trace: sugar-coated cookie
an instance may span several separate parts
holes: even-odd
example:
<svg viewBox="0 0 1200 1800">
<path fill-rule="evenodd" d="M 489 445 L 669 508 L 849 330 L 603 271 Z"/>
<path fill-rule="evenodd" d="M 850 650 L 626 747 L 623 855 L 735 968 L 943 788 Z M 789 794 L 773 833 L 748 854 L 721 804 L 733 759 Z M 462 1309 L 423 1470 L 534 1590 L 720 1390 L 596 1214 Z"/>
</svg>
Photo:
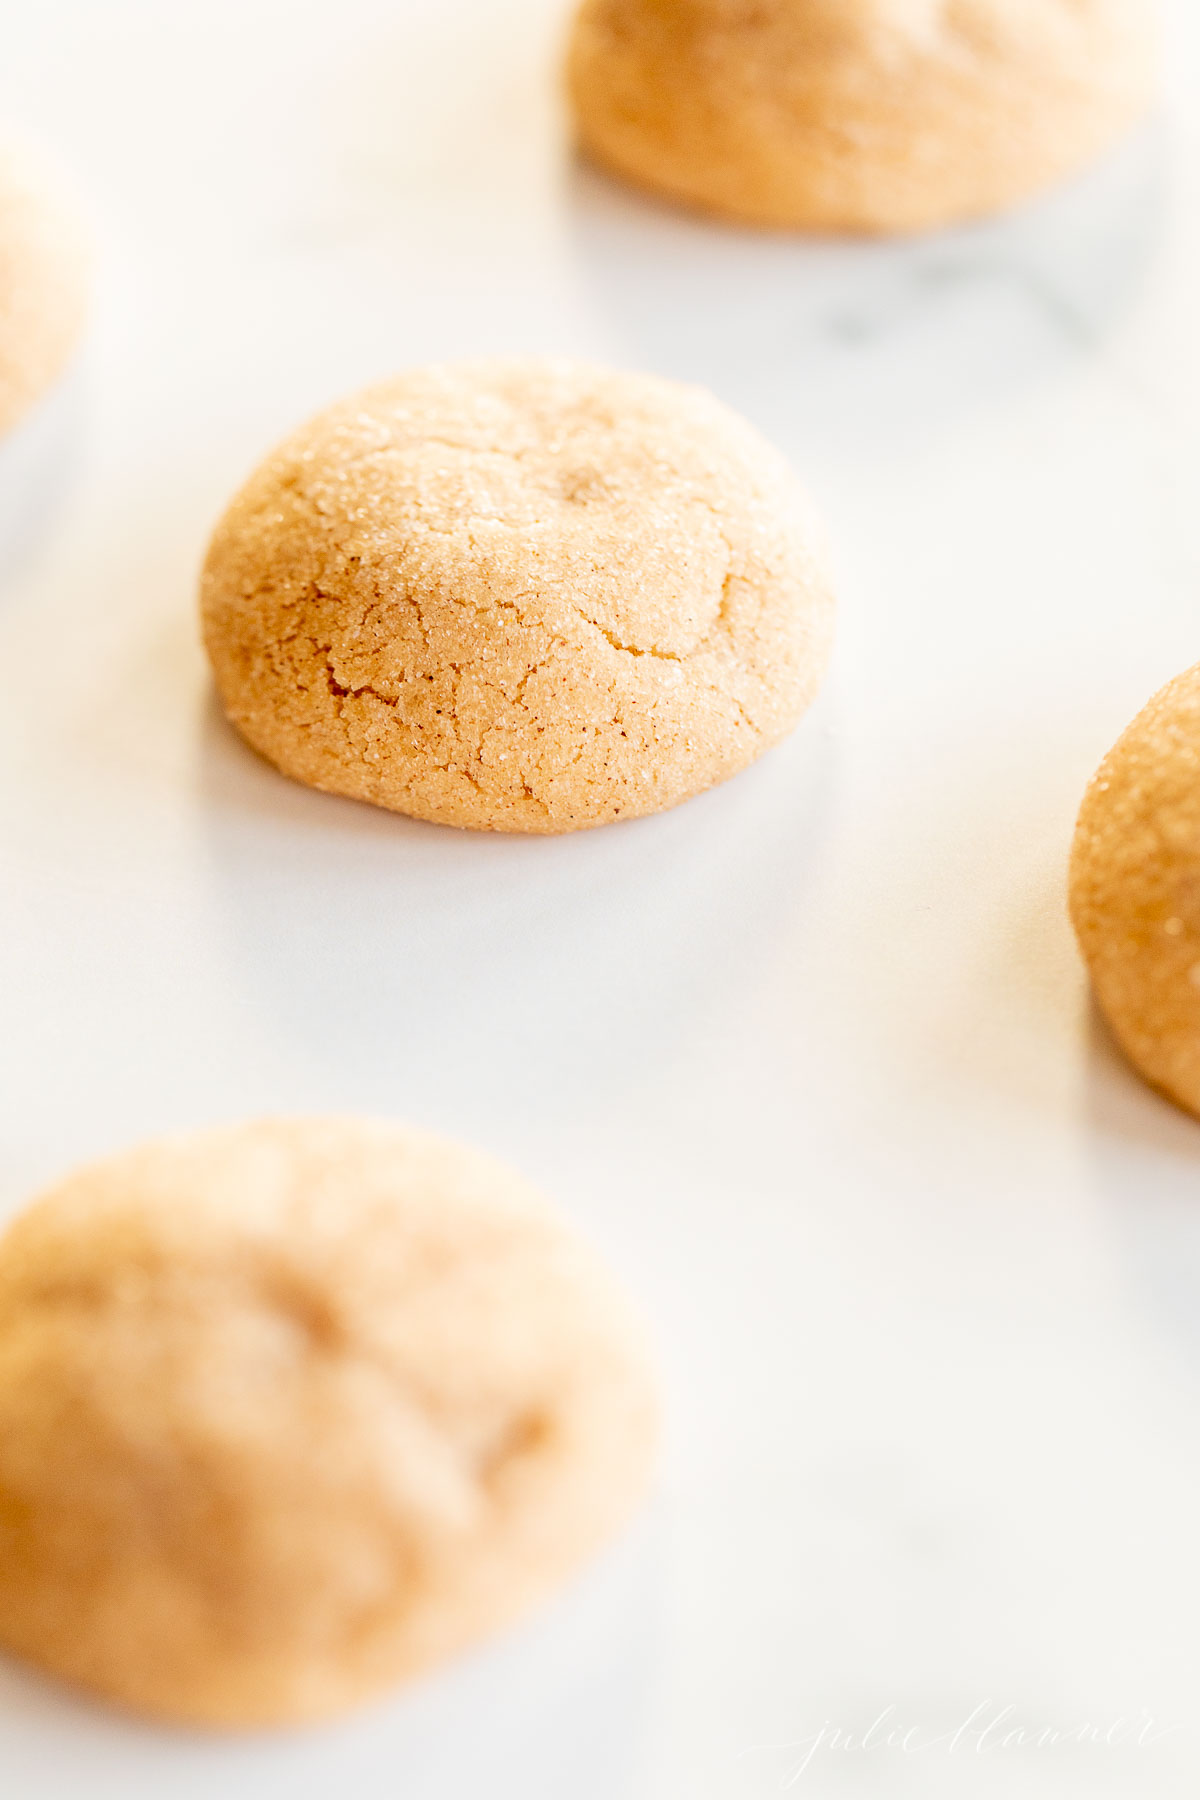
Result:
<svg viewBox="0 0 1200 1800">
<path fill-rule="evenodd" d="M 1086 794 L 1076 832 L 1071 869 L 1071 914 L 1099 1004 L 1121 1045 L 1140 1072 L 1181 1106 L 1200 1116 L 1200 668 L 1198 664 L 1164 688 L 1133 722 L 1100 767 Z"/>
<path fill-rule="evenodd" d="M 881 233 L 922 230 L 1006 208 L 1087 164 L 1145 110 L 1152 94 L 1156 55 L 1153 0 L 585 0 L 574 27 L 568 81 L 580 142 L 597 160 L 633 181 L 687 204 L 766 227 Z"/>
<path fill-rule="evenodd" d="M 82 332 L 87 302 L 89 253 L 87 235 L 77 205 L 60 176 L 31 145 L 3 137 L 0 141 L 0 435 L 13 427 L 62 374 Z"/>
<path fill-rule="evenodd" d="M 706 393 L 664 380 L 552 359 L 483 361 L 415 370 L 337 404 L 296 433 L 255 473 L 216 530 L 202 578 L 204 636 L 227 714 L 248 740 L 288 776 L 438 823 L 507 831 L 562 832 L 662 810 L 737 772 L 790 731 L 813 697 L 827 663 L 833 608 L 816 521 L 787 464 L 746 424 Z"/>
<path fill-rule="evenodd" d="M 520 1181 L 482 1156 L 398 1126 L 343 1120 L 271 1121 L 154 1143 L 77 1172 L 34 1205 L 0 1240 L 0 1643 L 49 1670 L 148 1715 L 221 1727 L 266 1725 L 332 1716 L 477 1641 L 526 1610 L 621 1525 L 645 1488 L 656 1427 L 655 1401 L 638 1332 L 597 1260 Z"/>
</svg>

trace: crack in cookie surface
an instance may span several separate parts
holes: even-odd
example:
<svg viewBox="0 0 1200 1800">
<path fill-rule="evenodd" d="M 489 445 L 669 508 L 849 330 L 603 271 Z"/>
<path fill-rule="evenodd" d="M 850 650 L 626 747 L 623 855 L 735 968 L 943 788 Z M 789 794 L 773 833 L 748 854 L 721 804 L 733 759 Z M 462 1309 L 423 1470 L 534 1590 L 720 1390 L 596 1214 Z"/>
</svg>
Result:
<svg viewBox="0 0 1200 1800">
<path fill-rule="evenodd" d="M 228 712 L 252 743 L 286 772 L 321 787 L 447 822 L 513 830 L 567 830 L 663 808 L 731 774 L 789 729 L 813 695 L 829 649 L 831 602 L 814 519 L 785 464 L 743 423 L 706 395 L 667 382 L 552 361 L 469 365 L 415 372 L 333 409 L 296 435 L 252 479 L 215 534 L 202 587 L 206 640 Z"/>
</svg>

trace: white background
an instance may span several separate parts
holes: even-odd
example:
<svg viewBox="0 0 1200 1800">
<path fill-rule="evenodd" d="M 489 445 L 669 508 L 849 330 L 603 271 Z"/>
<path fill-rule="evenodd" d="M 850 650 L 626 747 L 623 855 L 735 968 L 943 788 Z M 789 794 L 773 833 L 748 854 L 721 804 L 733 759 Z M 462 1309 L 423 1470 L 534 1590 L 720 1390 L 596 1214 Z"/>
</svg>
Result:
<svg viewBox="0 0 1200 1800">
<path fill-rule="evenodd" d="M 1093 175 L 1012 220 L 913 244 L 841 246 L 758 239 L 680 218 L 571 168 L 554 95 L 560 5 L 533 0 L 1 0 L 0 111 L 39 128 L 76 168 L 96 217 L 102 264 L 92 340 L 77 376 L 0 454 L 0 1205 L 11 1210 L 72 1162 L 156 1131 L 274 1110 L 357 1110 L 405 1117 L 497 1151 L 542 1183 L 609 1252 L 654 1321 L 672 1410 L 660 1495 L 640 1528 L 555 1607 L 464 1665 L 334 1732 L 229 1744 L 146 1730 L 0 1667 L 0 1794 L 395 1800 L 751 1800 L 783 1791 L 925 1800 L 1193 1800 L 1199 1784 L 1200 1129 L 1138 1085 L 1093 1023 L 1064 913 L 1064 859 L 1086 776 L 1149 693 L 1200 655 L 1200 19 L 1180 5 L 1165 114 Z M 348 388 L 417 360 L 495 350 L 567 351 L 701 380 L 752 417 L 799 465 L 830 521 L 843 601 L 839 654 L 824 699 L 791 743 L 731 785 L 661 819 L 545 842 L 455 835 L 292 787 L 254 759 L 215 716 L 194 622 L 194 580 L 207 533 L 232 490 L 283 431 Z M 974 1736 L 1006 1705 L 1011 1730 L 1154 1723 L 1155 1744 L 1018 1749 Z M 822 1723 L 860 1735 L 892 1708 L 870 1743 L 803 1756 Z"/>
</svg>

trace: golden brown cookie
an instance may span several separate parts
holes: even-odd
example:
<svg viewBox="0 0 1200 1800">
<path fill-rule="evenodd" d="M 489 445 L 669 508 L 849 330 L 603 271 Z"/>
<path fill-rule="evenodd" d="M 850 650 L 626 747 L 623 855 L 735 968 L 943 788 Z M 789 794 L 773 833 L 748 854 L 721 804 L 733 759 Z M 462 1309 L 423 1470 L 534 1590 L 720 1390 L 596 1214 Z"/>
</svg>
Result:
<svg viewBox="0 0 1200 1800">
<path fill-rule="evenodd" d="M 0 142 L 0 433 L 8 432 L 61 375 L 81 335 L 86 310 L 89 257 L 86 234 L 76 204 L 56 171 L 30 146 L 6 139 Z"/>
<path fill-rule="evenodd" d="M 0 1241 L 0 1642 L 51 1671 L 144 1713 L 215 1726 L 257 1726 L 333 1715 L 479 1641 L 523 1612 L 609 1538 L 644 1492 L 655 1433 L 655 1404 L 638 1333 L 596 1259 L 518 1179 L 475 1153 L 393 1125 L 314 1119 L 267 1122 L 154 1143 L 77 1172 L 39 1201 Z"/>
<path fill-rule="evenodd" d="M 253 746 L 294 779 L 432 821 L 505 831 L 562 832 L 662 810 L 737 772 L 790 731 L 813 697 L 828 661 L 833 607 L 813 513 L 785 462 L 746 424 L 705 393 L 667 381 L 550 359 L 475 362 L 415 370 L 336 405 L 296 433 L 255 473 L 217 528 L 202 578 L 204 639 L 228 715 Z"/>
<path fill-rule="evenodd" d="M 581 145 L 599 161 L 638 184 L 709 211 L 762 226 L 877 233 L 919 231 L 1007 208 L 1083 166 L 1144 112 L 1152 95 L 1156 56 L 1153 0 L 585 0 L 575 26 L 569 61 L 569 89 Z"/>
<path fill-rule="evenodd" d="M 1121 1045 L 1143 1075 L 1183 1107 L 1200 1116 L 1200 668 L 1198 664 L 1164 688 L 1134 721 L 1105 760 L 1087 791 L 1078 823 L 1071 866 L 1071 914 L 1099 1004 Z"/>
</svg>

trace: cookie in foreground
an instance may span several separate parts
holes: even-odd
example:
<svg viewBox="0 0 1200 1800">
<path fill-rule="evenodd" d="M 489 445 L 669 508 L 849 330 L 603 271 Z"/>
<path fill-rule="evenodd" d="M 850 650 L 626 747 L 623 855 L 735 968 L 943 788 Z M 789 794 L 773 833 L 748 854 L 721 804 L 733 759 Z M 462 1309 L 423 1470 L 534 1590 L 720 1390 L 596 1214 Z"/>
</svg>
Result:
<svg viewBox="0 0 1200 1800">
<path fill-rule="evenodd" d="M 37 147 L 4 135 L 0 140 L 0 435 L 13 428 L 62 375 L 81 337 L 87 308 L 90 255 L 88 235 L 79 208 L 65 180 Z"/>
<path fill-rule="evenodd" d="M 413 370 L 327 410 L 284 443 L 249 480 L 216 530 L 201 577 L 204 637 L 226 713 L 250 743 L 289 777 L 438 823 L 500 831 L 558 833 L 661 811 L 735 774 L 789 733 L 814 697 L 829 658 L 833 605 L 818 522 L 788 465 L 751 427 L 700 389 L 554 358 L 472 362 Z"/>
<path fill-rule="evenodd" d="M 623 1524 L 645 1492 L 656 1434 L 656 1402 L 638 1329 L 598 1260 L 520 1180 L 482 1155 L 395 1125 L 339 1119 L 269 1121 L 151 1143 L 74 1173 L 41 1199 L 0 1239 L 0 1643 L 51 1672 L 145 1715 L 215 1727 L 269 1726 L 336 1715 L 487 1637 L 549 1593 Z"/>
<path fill-rule="evenodd" d="M 1150 105 L 1156 78 L 1157 38 L 1153 0 L 585 0 L 575 22 L 568 65 L 569 93 L 581 147 L 613 172 L 684 204 L 763 227 L 875 233 L 922 231 L 1006 209 L 1079 170 L 1113 143 Z"/>
<path fill-rule="evenodd" d="M 1139 714 L 1104 761 L 1086 793 L 1075 834 L 1070 881 L 1071 916 L 1099 1006 L 1128 1057 L 1146 1079 L 1187 1110 L 1200 1116 L 1200 668 L 1198 664 L 1170 683 Z"/>
</svg>

